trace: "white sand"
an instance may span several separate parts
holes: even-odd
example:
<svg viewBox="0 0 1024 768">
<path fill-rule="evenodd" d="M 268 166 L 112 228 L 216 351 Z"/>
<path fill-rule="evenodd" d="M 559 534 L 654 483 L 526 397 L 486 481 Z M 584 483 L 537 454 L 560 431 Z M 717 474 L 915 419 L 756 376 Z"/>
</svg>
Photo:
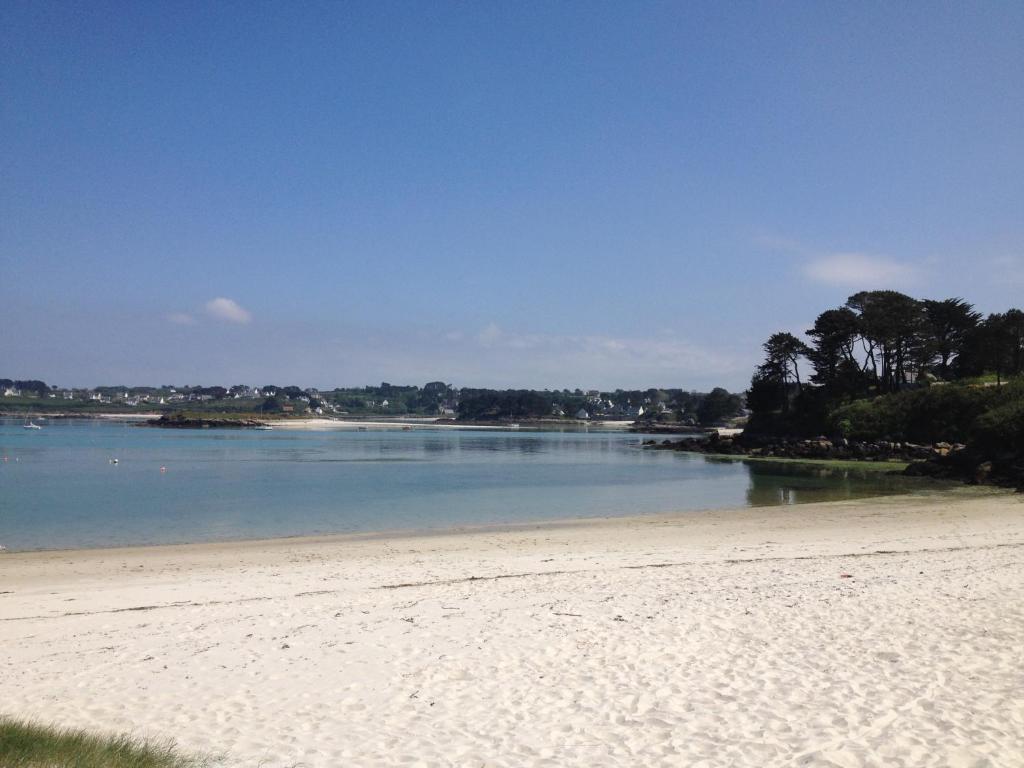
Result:
<svg viewBox="0 0 1024 768">
<path fill-rule="evenodd" d="M 376 765 L 559 766 L 1023 766 L 1024 762 L 1024 501 L 1017 495 L 956 492 L 949 495 L 626 519 L 432 536 L 361 537 L 2 556 L 0 560 L 0 711 L 95 729 L 175 736 L 186 748 L 227 752 L 232 765 L 372 766 Z"/>
</svg>

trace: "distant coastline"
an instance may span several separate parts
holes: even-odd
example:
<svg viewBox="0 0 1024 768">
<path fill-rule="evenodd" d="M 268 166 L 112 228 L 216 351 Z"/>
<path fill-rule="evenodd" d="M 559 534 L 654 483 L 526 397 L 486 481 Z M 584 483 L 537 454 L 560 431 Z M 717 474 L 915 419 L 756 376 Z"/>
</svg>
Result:
<svg viewBox="0 0 1024 768">
<path fill-rule="evenodd" d="M 635 423 L 645 431 L 648 427 L 667 432 L 687 432 L 715 426 L 732 426 L 744 417 L 742 396 L 717 388 L 706 394 L 677 388 L 650 388 L 639 390 L 549 390 L 460 388 L 440 381 L 429 382 L 421 386 L 382 384 L 378 386 L 324 390 L 294 386 L 102 386 L 87 388 L 61 388 L 36 379 L 0 379 L 0 414 L 21 418 L 48 415 L 63 417 L 120 414 L 157 418 L 182 413 L 190 420 L 256 420 L 328 419 L 385 421 L 402 420 L 482 426 L 514 426 L 544 428 L 596 423 L 606 427 L 625 427 Z"/>
</svg>

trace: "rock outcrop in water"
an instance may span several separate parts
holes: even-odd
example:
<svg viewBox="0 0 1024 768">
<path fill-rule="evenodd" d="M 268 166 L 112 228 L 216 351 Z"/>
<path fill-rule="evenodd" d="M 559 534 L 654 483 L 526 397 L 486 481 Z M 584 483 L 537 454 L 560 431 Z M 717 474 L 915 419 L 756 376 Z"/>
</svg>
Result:
<svg viewBox="0 0 1024 768">
<path fill-rule="evenodd" d="M 194 416 L 179 412 L 171 414 L 164 414 L 158 418 L 145 421 L 140 426 L 167 428 L 198 429 L 205 428 L 248 428 L 264 426 L 265 422 L 248 418 L 213 418 Z"/>
</svg>

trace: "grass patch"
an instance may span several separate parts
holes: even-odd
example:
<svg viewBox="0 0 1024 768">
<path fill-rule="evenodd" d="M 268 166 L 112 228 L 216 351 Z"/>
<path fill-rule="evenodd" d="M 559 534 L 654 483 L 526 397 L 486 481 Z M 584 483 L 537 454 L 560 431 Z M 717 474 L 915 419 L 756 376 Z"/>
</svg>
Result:
<svg viewBox="0 0 1024 768">
<path fill-rule="evenodd" d="M 794 464 L 837 469 L 856 469 L 866 471 L 901 471 L 908 466 L 910 462 L 900 461 L 866 461 L 850 459 L 822 459 L 783 457 L 767 457 L 726 454 L 711 454 L 699 452 L 692 452 L 696 455 L 700 455 L 718 461 L 737 461 L 751 463 L 777 463 Z"/>
<path fill-rule="evenodd" d="M 210 758 L 190 756 L 179 752 L 172 741 L 153 741 L 126 735 L 104 736 L 93 735 L 81 730 L 40 725 L 8 717 L 0 717 L 0 765 L 4 768 L 207 768 L 219 764 Z"/>
</svg>

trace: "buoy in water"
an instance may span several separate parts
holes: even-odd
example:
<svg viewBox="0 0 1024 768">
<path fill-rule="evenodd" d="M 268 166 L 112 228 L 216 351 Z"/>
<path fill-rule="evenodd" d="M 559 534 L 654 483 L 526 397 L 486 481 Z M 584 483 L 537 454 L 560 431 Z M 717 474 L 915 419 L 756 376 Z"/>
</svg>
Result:
<svg viewBox="0 0 1024 768">
<path fill-rule="evenodd" d="M 165 466 L 161 466 L 160 468 L 160 472 L 163 473 L 167 472 L 166 471 L 166 467 Z"/>
</svg>

